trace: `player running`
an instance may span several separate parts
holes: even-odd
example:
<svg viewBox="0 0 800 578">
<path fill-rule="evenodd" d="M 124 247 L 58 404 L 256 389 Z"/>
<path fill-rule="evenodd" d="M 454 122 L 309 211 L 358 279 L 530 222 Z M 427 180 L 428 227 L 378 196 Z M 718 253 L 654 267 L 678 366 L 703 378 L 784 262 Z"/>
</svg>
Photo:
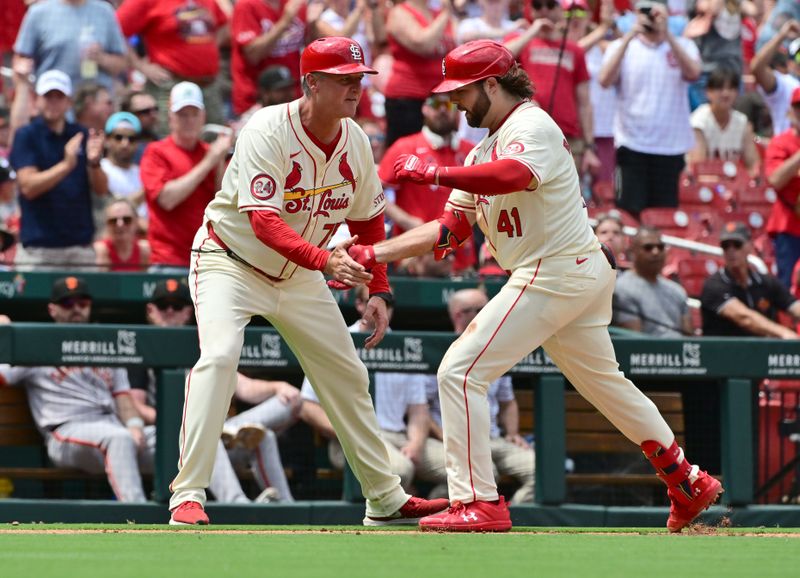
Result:
<svg viewBox="0 0 800 578">
<path fill-rule="evenodd" d="M 507 283 L 451 346 L 442 361 L 438 373 L 451 509 L 420 520 L 422 529 L 446 531 L 508 531 L 512 525 L 504 499 L 498 495 L 491 462 L 487 387 L 529 353 L 541 345 L 572 385 L 643 451 L 667 486 L 671 505 L 667 528 L 677 533 L 717 499 L 722 490 L 720 482 L 689 463 L 656 406 L 619 371 L 608 329 L 615 278 L 613 257 L 598 241 L 590 227 L 580 191 L 578 175 L 566 139 L 549 115 L 529 100 L 533 92 L 530 81 L 506 48 L 489 40 L 468 42 L 448 53 L 443 64 L 444 79 L 433 91 L 447 94 L 465 113 L 470 126 L 489 128 L 489 134 L 472 150 L 463 167 L 439 167 L 408 154 L 395 161 L 396 178 L 454 188 L 442 217 L 375 246 L 355 245 L 348 252 L 368 268 L 432 250 L 439 260 L 463 243 L 471 234 L 476 221 L 500 266 L 511 273 Z"/>
</svg>

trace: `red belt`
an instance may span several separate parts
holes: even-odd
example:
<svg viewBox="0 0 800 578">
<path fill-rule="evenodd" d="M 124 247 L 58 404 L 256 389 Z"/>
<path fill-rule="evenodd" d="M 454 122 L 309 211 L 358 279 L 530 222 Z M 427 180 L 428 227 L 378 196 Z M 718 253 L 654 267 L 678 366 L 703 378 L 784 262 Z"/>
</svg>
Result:
<svg viewBox="0 0 800 578">
<path fill-rule="evenodd" d="M 230 249 L 227 245 L 216 233 L 213 228 L 212 224 L 209 220 L 207 223 L 207 228 L 210 238 L 222 248 L 230 258 L 246 266 L 255 272 L 273 282 L 280 282 L 284 280 L 270 275 L 246 261 Z"/>
</svg>

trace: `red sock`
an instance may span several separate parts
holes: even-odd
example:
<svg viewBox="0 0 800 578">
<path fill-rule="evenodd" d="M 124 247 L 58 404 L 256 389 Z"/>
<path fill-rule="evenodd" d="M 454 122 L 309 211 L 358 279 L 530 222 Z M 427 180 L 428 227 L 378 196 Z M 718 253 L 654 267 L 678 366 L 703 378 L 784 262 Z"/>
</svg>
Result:
<svg viewBox="0 0 800 578">
<path fill-rule="evenodd" d="M 689 476 L 692 470 L 692 466 L 685 458 L 681 449 L 675 440 L 667 449 L 657 441 L 647 440 L 641 444 L 642 451 L 656 470 L 657 475 L 670 487 L 679 485 L 685 482 L 689 481 Z"/>
</svg>

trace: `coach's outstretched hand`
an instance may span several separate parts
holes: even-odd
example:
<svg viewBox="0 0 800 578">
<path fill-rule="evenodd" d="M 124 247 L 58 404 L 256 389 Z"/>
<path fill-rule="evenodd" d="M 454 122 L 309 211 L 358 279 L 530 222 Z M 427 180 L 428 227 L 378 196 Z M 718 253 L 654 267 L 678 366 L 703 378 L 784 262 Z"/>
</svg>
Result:
<svg viewBox="0 0 800 578">
<path fill-rule="evenodd" d="M 394 169 L 395 175 L 398 181 L 408 181 L 427 184 L 435 184 L 437 172 L 439 168 L 437 164 L 425 162 L 415 155 L 407 154 L 401 154 L 397 158 L 394 164 Z"/>
<path fill-rule="evenodd" d="M 348 253 L 348 249 L 357 241 L 358 237 L 354 236 L 342 242 L 331 252 L 323 273 L 333 278 L 328 283 L 329 287 L 341 290 L 351 288 L 361 284 L 369 283 L 372 279 L 372 274 L 367 271 L 366 267 L 353 259 Z"/>
<path fill-rule="evenodd" d="M 367 272 L 376 264 L 374 247 L 371 245 L 362 245 L 354 244 L 349 247 L 348 252 L 349 256 L 357 263 L 361 264 Z M 352 287 L 340 281 L 333 279 L 327 282 L 328 287 L 335 290 L 346 290 Z"/>
</svg>

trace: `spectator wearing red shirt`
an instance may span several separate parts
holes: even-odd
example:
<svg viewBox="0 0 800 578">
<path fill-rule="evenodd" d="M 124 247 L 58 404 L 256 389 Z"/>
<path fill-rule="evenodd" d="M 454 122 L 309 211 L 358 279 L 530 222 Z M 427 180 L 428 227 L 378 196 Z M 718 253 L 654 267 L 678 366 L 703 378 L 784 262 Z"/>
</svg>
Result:
<svg viewBox="0 0 800 578">
<path fill-rule="evenodd" d="M 792 286 L 792 272 L 796 263 L 800 257 L 800 218 L 798 214 L 800 207 L 800 88 L 795 88 L 791 97 L 791 104 L 789 112 L 790 128 L 772 139 L 766 149 L 764 164 L 767 180 L 777 193 L 777 199 L 773 205 L 767 224 L 767 231 L 773 239 L 779 280 L 788 288 Z"/>
<path fill-rule="evenodd" d="M 238 116 L 244 113 L 256 103 L 257 93 L 257 80 L 260 73 L 267 68 L 274 65 L 283 65 L 291 71 L 299 71 L 300 55 L 307 41 L 307 27 L 306 0 L 238 0 L 234 7 L 231 27 L 232 43 L 232 57 L 231 70 L 233 81 L 233 91 L 232 96 L 234 113 Z M 299 80 L 296 84 L 296 97 L 301 96 Z"/>
<path fill-rule="evenodd" d="M 202 221 L 204 209 L 214 196 L 220 184 L 226 156 L 232 145 L 232 136 L 221 134 L 210 146 L 199 139 L 206 120 L 202 91 L 197 85 L 184 81 L 172 88 L 169 109 L 170 136 L 152 143 L 147 147 L 141 161 L 140 170 L 149 214 L 148 240 L 151 247 L 151 272 L 188 273 L 192 240 Z"/>
<path fill-rule="evenodd" d="M 564 16 L 564 10 L 580 10 L 588 13 L 589 8 L 584 0 L 533 0 L 532 4 L 534 23 L 522 33 L 514 33 L 507 38 L 505 45 L 519 60 L 521 65 L 533 81 L 536 89 L 535 97 L 541 107 L 549 113 L 567 138 L 577 166 L 581 173 L 600 167 L 600 162 L 595 153 L 593 114 L 590 96 L 590 77 L 586 64 L 584 51 L 573 41 L 563 41 L 567 25 Z"/>
<path fill-rule="evenodd" d="M 397 235 L 437 218 L 441 215 L 452 188 L 407 181 L 400 183 L 395 180 L 394 165 L 399 155 L 412 154 L 427 162 L 434 163 L 440 166 L 462 166 L 466 157 L 474 145 L 458 138 L 459 112 L 446 95 L 432 95 L 424 103 L 421 110 L 425 123 L 420 132 L 400 138 L 386 151 L 380 163 L 378 173 L 385 187 L 394 190 L 394 201 L 387 199 L 386 214 L 394 222 L 392 234 Z M 458 274 L 475 265 L 475 251 L 471 239 L 456 251 L 452 272 Z"/>
<path fill-rule="evenodd" d="M 162 134 L 167 131 L 167 106 L 171 87 L 182 81 L 188 81 L 202 87 L 208 121 L 220 124 L 223 120 L 223 105 L 217 79 L 220 67 L 220 56 L 217 39 L 227 33 L 227 18 L 215 0 L 124 0 L 117 12 L 117 17 L 125 37 L 137 36 L 146 48 L 146 57 L 142 58 L 132 49 L 130 54 L 136 68 L 142 72 L 148 80 L 146 88 L 158 101 Z"/>
<path fill-rule="evenodd" d="M 434 86 L 440 82 L 442 77 L 442 59 L 455 45 L 451 0 L 441 0 L 441 9 L 435 10 L 429 6 L 429 0 L 406 0 L 392 7 L 388 14 L 387 29 L 389 48 L 393 59 L 391 73 L 384 89 L 387 124 L 386 145 L 390 146 L 400 137 L 418 132 L 423 127 L 422 105 Z"/>
</svg>

